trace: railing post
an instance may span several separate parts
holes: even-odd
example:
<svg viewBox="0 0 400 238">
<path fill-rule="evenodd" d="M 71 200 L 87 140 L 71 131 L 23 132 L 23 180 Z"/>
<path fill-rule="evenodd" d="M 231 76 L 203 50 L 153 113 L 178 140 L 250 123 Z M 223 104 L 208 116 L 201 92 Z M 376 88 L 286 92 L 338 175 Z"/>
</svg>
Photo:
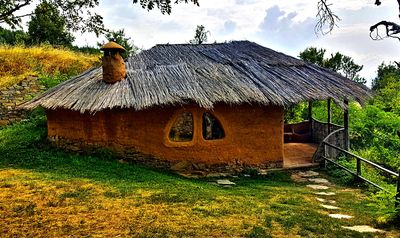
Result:
<svg viewBox="0 0 400 238">
<path fill-rule="evenodd" d="M 345 98 L 344 103 L 346 107 L 344 111 L 344 149 L 348 151 L 349 151 L 350 146 L 349 141 L 349 117 L 348 106 L 349 104 L 347 98 L 346 100 Z"/>
<path fill-rule="evenodd" d="M 313 101 L 311 99 L 308 103 L 308 118 L 311 135 L 311 139 L 313 143 L 314 140 L 313 136 L 313 132 L 312 111 Z"/>
<path fill-rule="evenodd" d="M 324 156 L 322 164 L 322 166 L 325 170 L 326 169 L 326 165 L 327 165 L 325 157 L 326 158 L 328 158 L 328 155 L 327 146 L 324 142 Z"/>
<path fill-rule="evenodd" d="M 328 136 L 331 132 L 331 98 L 329 98 L 327 102 L 327 107 L 328 115 L 327 119 L 328 127 Z"/>
<path fill-rule="evenodd" d="M 396 209 L 400 204 L 400 168 L 398 171 L 397 184 L 396 195 L 395 199 L 396 199 L 395 205 Z"/>
<path fill-rule="evenodd" d="M 361 160 L 358 158 L 356 158 L 356 166 L 357 172 L 356 170 L 357 178 L 358 179 L 360 179 L 361 173 Z"/>
</svg>

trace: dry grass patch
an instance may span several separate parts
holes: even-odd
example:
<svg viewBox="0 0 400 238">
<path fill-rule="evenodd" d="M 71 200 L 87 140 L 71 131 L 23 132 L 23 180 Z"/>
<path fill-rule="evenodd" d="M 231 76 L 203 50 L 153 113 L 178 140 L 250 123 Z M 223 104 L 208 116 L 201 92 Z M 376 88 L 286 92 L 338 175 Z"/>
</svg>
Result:
<svg viewBox="0 0 400 238">
<path fill-rule="evenodd" d="M 46 75 L 65 74 L 76 74 L 88 69 L 99 62 L 99 56 L 75 52 L 67 49 L 59 48 L 54 48 L 50 46 L 35 46 L 31 47 L 19 46 L 10 46 L 0 45 L 0 88 L 9 86 L 17 83 L 29 76 L 37 76 L 42 74 Z"/>
</svg>

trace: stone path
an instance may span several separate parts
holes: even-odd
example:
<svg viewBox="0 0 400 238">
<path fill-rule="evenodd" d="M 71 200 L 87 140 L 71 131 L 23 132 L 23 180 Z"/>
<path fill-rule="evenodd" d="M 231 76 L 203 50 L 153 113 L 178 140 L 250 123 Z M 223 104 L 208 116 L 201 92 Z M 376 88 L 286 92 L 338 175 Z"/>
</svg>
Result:
<svg viewBox="0 0 400 238">
<path fill-rule="evenodd" d="M 335 192 L 325 191 L 331 189 L 331 184 L 328 180 L 323 178 L 319 178 L 319 173 L 314 171 L 310 171 L 300 172 L 292 174 L 291 178 L 297 182 L 310 182 L 313 184 L 308 184 L 305 186 L 311 189 L 316 190 L 315 195 L 319 195 L 315 199 L 320 203 L 319 205 L 325 209 L 331 211 L 336 211 L 342 209 L 338 206 L 336 206 L 336 202 L 333 198 L 336 194 Z M 356 226 L 342 226 L 342 228 L 359 232 L 364 233 L 364 232 L 375 233 L 382 233 L 386 231 L 380 230 L 367 225 L 358 225 Z M 351 219 L 355 217 L 347 214 L 335 213 L 329 213 L 328 216 L 335 219 Z"/>
<path fill-rule="evenodd" d="M 375 233 L 376 232 L 382 233 L 386 232 L 384 230 L 376 229 L 372 227 L 365 225 L 361 225 L 357 226 L 351 226 L 353 227 L 342 226 L 343 228 L 355 231 L 362 232 L 362 233 L 365 232 L 371 232 Z"/>
<path fill-rule="evenodd" d="M 235 185 L 235 183 L 230 181 L 227 179 L 219 179 L 221 180 L 217 180 L 217 184 L 219 185 L 228 186 Z"/>
</svg>

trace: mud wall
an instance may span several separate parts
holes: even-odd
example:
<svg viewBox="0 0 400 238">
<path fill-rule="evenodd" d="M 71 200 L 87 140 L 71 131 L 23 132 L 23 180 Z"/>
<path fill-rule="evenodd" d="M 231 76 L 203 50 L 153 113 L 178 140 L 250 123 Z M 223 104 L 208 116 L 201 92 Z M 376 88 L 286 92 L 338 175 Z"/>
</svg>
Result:
<svg viewBox="0 0 400 238">
<path fill-rule="evenodd" d="M 172 164 L 182 161 L 188 161 L 207 165 L 226 164 L 256 165 L 260 167 L 281 167 L 283 159 L 283 108 L 271 106 L 266 107 L 245 105 L 231 107 L 220 103 L 211 112 L 220 121 L 225 132 L 225 138 L 216 140 L 204 140 L 202 136 L 202 114 L 205 110 L 195 105 L 179 107 L 153 108 L 141 111 L 127 110 L 111 110 L 99 112 L 93 115 L 60 109 L 47 111 L 48 123 L 48 137 L 60 146 L 67 144 L 77 149 L 87 144 L 101 145 L 120 152 L 139 151 L 145 154 L 150 154 L 159 159 L 168 161 Z M 188 142 L 173 142 L 167 137 L 177 115 L 187 110 L 193 114 L 194 122 L 194 133 L 193 140 Z"/>
</svg>

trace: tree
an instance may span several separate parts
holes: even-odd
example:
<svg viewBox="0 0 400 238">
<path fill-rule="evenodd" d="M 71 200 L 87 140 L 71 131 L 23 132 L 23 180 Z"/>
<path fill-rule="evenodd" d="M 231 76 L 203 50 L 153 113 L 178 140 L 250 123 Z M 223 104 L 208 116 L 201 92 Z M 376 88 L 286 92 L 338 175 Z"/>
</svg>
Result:
<svg viewBox="0 0 400 238">
<path fill-rule="evenodd" d="M 27 33 L 21 30 L 10 30 L 0 27 L 0 44 L 14 45 L 17 44 L 25 44 L 27 41 L 28 37 Z"/>
<path fill-rule="evenodd" d="M 0 0 L 0 23 L 4 23 L 13 28 L 20 27 L 21 25 L 22 18 L 29 16 L 35 16 L 35 12 L 19 15 L 18 11 L 26 8 L 33 3 L 38 1 L 39 4 L 45 1 L 51 4 L 57 8 L 66 21 L 66 27 L 68 30 L 85 32 L 87 31 L 94 32 L 97 36 L 105 31 L 103 23 L 103 18 L 94 11 L 94 8 L 99 5 L 99 0 L 75 0 L 73 1 L 57 0 Z M 139 3 L 144 9 L 151 10 L 156 7 L 160 10 L 162 14 L 171 14 L 171 0 L 132 0 L 133 4 Z M 199 0 L 175 0 L 174 3 L 177 4 L 182 2 L 186 3 L 191 2 L 199 7 Z"/>
<path fill-rule="evenodd" d="M 372 80 L 372 88 L 374 91 L 378 91 L 386 87 L 392 81 L 397 81 L 398 84 L 400 84 L 400 69 L 398 65 L 390 64 L 387 65 L 383 63 L 379 65 L 377 73 L 377 77 Z"/>
<path fill-rule="evenodd" d="M 304 60 L 308 62 L 316 64 L 322 67 L 329 68 L 358 83 L 366 84 L 366 80 L 364 78 L 360 77 L 358 73 L 362 70 L 363 66 L 356 64 L 352 58 L 344 55 L 338 52 L 331 54 L 330 58 L 325 58 L 326 49 L 318 49 L 314 47 L 310 47 L 303 51 L 299 53 L 299 57 Z"/>
<path fill-rule="evenodd" d="M 36 7 L 35 12 L 28 24 L 29 44 L 38 44 L 42 43 L 47 42 L 52 45 L 58 45 L 71 46 L 74 39 L 74 37 L 67 31 L 65 18 L 61 16 L 58 10 L 55 6 L 50 3 L 44 1 Z"/>
<path fill-rule="evenodd" d="M 340 19 L 331 9 L 332 4 L 328 4 L 328 0 L 318 0 L 318 13 L 317 15 L 318 21 L 315 27 L 315 31 L 324 34 L 330 33 L 334 28 L 337 24 Z M 379 40 L 390 37 L 400 40 L 400 25 L 394 22 L 383 20 L 375 24 L 370 27 L 370 37 L 374 40 Z M 375 0 L 375 5 L 380 6 L 383 2 L 380 0 Z M 400 0 L 397 0 L 399 13 L 400 18 Z M 383 27 L 384 31 L 384 36 L 378 31 Z"/>
<path fill-rule="evenodd" d="M 202 25 L 197 25 L 196 32 L 195 30 L 195 35 L 193 39 L 188 42 L 191 44 L 200 44 L 204 43 L 208 41 L 208 34 L 210 34 L 210 32 L 205 30 L 205 27 Z"/>
<path fill-rule="evenodd" d="M 124 59 L 128 57 L 133 54 L 134 54 L 138 51 L 138 47 L 133 44 L 130 37 L 125 36 L 124 28 L 120 30 L 114 31 L 110 31 L 105 34 L 105 39 L 106 37 L 107 41 L 112 41 L 117 43 L 123 47 L 125 48 L 126 52 L 123 53 L 122 56 Z M 106 43 L 107 42 L 98 42 L 98 46 L 100 47 Z"/>
</svg>

